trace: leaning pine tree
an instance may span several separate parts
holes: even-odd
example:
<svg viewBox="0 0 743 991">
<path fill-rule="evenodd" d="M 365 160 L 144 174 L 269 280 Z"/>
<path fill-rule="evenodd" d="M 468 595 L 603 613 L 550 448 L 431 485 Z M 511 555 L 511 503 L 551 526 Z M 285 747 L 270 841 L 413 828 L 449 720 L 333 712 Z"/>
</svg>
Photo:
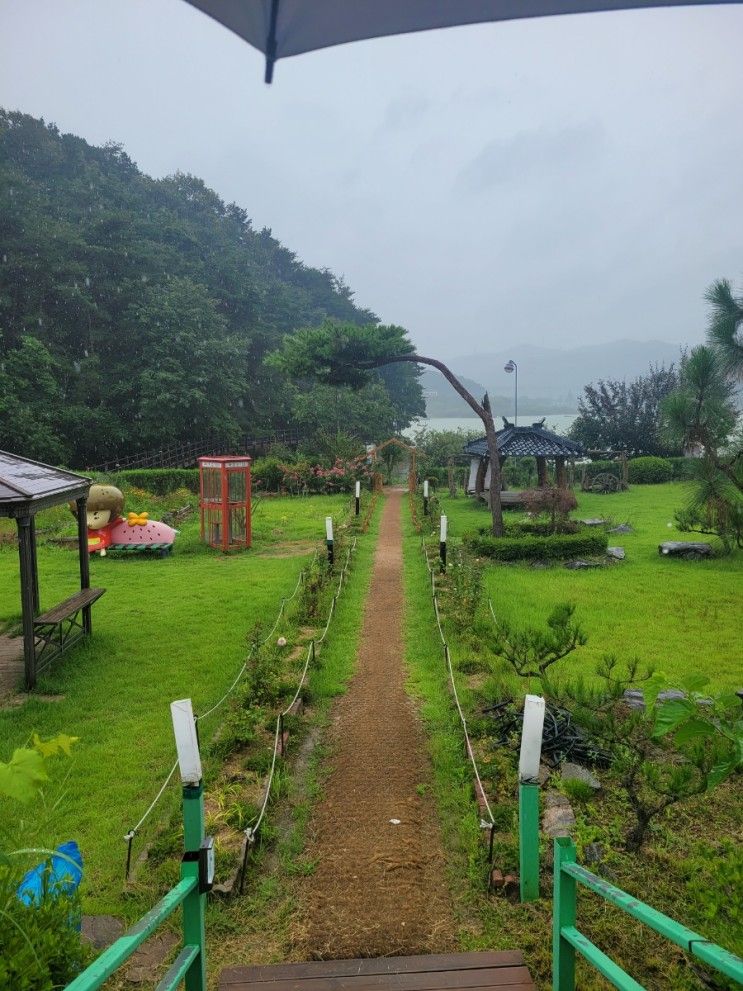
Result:
<svg viewBox="0 0 743 991">
<path fill-rule="evenodd" d="M 281 348 L 270 356 L 269 362 L 294 378 L 313 380 L 323 384 L 361 388 L 367 383 L 373 370 L 390 364 L 404 362 L 429 365 L 439 370 L 484 424 L 491 467 L 490 501 L 493 535 L 502 537 L 501 474 L 494 420 L 487 400 L 479 402 L 442 361 L 416 353 L 404 329 L 397 326 L 357 326 L 327 321 L 319 327 L 301 330 L 284 338 Z"/>
</svg>

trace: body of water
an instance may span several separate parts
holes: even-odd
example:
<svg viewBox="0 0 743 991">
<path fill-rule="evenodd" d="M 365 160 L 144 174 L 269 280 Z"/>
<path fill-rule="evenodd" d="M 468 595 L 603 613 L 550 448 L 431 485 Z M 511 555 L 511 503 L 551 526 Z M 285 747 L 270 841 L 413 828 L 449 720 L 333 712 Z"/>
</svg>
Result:
<svg viewBox="0 0 743 991">
<path fill-rule="evenodd" d="M 410 428 L 404 431 L 404 435 L 411 438 L 416 431 L 424 427 L 428 429 L 440 431 L 449 430 L 477 431 L 481 436 L 485 433 L 481 420 L 476 417 L 434 417 L 420 419 L 413 422 Z M 545 428 L 560 434 L 565 434 L 577 416 L 577 412 L 572 414 L 546 414 Z M 541 419 L 542 415 L 529 414 L 519 416 L 519 426 L 526 426 Z M 500 418 L 496 417 L 496 429 L 500 429 L 502 425 Z"/>
</svg>

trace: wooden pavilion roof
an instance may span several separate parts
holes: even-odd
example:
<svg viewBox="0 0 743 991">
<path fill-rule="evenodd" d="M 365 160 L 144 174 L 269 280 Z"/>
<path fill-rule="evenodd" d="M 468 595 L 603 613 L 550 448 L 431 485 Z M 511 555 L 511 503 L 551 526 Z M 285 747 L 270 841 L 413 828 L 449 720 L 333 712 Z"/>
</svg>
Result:
<svg viewBox="0 0 743 991">
<path fill-rule="evenodd" d="M 541 420 L 528 426 L 515 426 L 504 420 L 506 424 L 502 430 L 497 432 L 498 451 L 505 457 L 537 457 L 554 458 L 558 457 L 569 458 L 583 457 L 585 453 L 582 445 L 545 429 Z M 465 453 L 472 456 L 488 457 L 487 437 L 482 437 L 468 443 L 464 448 Z"/>
<path fill-rule="evenodd" d="M 31 460 L 9 452 L 0 451 L 0 516 L 14 517 L 33 514 L 42 509 L 87 495 L 92 480 L 67 470 Z"/>
</svg>

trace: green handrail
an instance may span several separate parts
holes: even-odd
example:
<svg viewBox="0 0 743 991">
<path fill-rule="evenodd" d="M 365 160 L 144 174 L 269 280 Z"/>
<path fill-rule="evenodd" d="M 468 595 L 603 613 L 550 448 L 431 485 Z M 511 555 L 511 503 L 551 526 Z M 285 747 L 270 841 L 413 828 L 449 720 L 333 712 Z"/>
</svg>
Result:
<svg viewBox="0 0 743 991">
<path fill-rule="evenodd" d="M 97 991 L 114 972 L 119 969 L 152 934 L 182 903 L 183 907 L 183 947 L 158 987 L 158 991 L 174 991 L 183 980 L 187 991 L 206 991 L 205 930 L 204 920 L 206 895 L 200 891 L 198 851 L 204 836 L 203 789 L 201 784 L 195 787 L 183 787 L 184 844 L 186 853 L 181 865 L 181 880 L 144 916 L 108 948 L 89 966 L 68 984 L 65 991 Z"/>
<path fill-rule="evenodd" d="M 553 991 L 575 991 L 575 955 L 577 951 L 620 991 L 643 991 L 643 987 L 606 955 L 576 928 L 577 900 L 577 887 L 579 883 L 673 942 L 684 950 L 743 986 L 743 959 L 686 927 L 597 876 L 576 863 L 576 852 L 574 842 L 565 836 L 554 840 L 553 962 Z"/>
</svg>

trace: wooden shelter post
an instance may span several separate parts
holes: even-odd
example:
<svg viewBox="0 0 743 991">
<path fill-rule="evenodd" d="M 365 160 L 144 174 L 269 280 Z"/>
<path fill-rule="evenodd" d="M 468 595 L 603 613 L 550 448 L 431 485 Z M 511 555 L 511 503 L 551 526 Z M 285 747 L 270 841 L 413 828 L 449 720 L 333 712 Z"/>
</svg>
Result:
<svg viewBox="0 0 743 991">
<path fill-rule="evenodd" d="M 548 486 L 547 462 L 546 457 L 540 456 L 536 456 L 537 476 L 537 481 L 538 487 L 542 488 Z"/>
<path fill-rule="evenodd" d="M 90 575 L 87 530 L 87 498 L 83 496 L 76 499 L 77 514 L 80 581 L 81 590 L 90 588 Z M 92 630 L 91 605 L 87 605 L 83 610 L 83 628 L 86 634 L 90 634 Z"/>
<path fill-rule="evenodd" d="M 36 536 L 35 517 L 31 515 L 29 529 L 30 533 L 31 551 L 33 603 L 34 616 L 36 616 L 40 610 L 40 600 L 38 571 L 37 548 Z"/>
<path fill-rule="evenodd" d="M 555 457 L 555 480 L 557 488 L 568 488 L 568 480 L 566 466 L 566 459 L 563 457 Z"/>
<path fill-rule="evenodd" d="M 484 491 L 486 474 L 487 474 L 487 462 L 485 458 L 481 458 L 478 465 L 475 482 L 475 496 L 480 497 Z"/>
<path fill-rule="evenodd" d="M 34 569 L 32 535 L 32 516 L 17 517 L 18 543 L 19 547 L 22 621 L 24 647 L 24 664 L 26 688 L 30 690 L 36 686 L 36 661 L 34 628 L 33 623 L 35 614 L 34 607 Z"/>
</svg>

